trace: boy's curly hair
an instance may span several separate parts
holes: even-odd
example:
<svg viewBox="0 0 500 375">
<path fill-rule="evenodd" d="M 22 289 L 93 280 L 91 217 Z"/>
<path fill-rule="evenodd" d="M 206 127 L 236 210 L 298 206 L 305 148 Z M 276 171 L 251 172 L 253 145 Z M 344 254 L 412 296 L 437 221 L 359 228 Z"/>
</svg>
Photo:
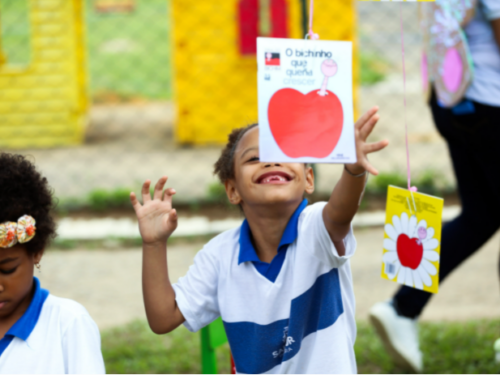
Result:
<svg viewBox="0 0 500 375">
<path fill-rule="evenodd" d="M 246 132 L 253 128 L 259 125 L 255 123 L 244 127 L 235 129 L 229 134 L 228 141 L 225 147 L 222 151 L 220 157 L 214 165 L 214 174 L 218 176 L 219 180 L 224 184 L 228 180 L 234 178 L 234 154 L 238 144 L 241 139 Z"/>
<path fill-rule="evenodd" d="M 4 153 L 0 153 L 0 224 L 9 221 L 16 222 L 22 215 L 31 215 L 36 221 L 36 234 L 32 240 L 23 244 L 28 253 L 36 253 L 44 249 L 55 235 L 55 230 L 56 226 L 51 214 L 53 206 L 52 192 L 45 177 L 42 177 L 40 173 L 36 170 L 34 165 L 23 156 L 14 154 Z"/>
</svg>

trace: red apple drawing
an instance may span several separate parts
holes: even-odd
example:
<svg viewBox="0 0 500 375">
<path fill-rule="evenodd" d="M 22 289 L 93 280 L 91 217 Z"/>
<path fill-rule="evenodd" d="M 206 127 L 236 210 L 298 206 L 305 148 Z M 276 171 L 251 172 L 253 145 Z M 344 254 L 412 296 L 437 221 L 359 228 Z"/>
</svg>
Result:
<svg viewBox="0 0 500 375">
<path fill-rule="evenodd" d="M 424 251 L 422 243 L 418 238 L 410 238 L 405 234 L 400 234 L 397 239 L 396 245 L 398 257 L 400 261 L 403 266 L 408 267 L 414 270 L 417 269 L 421 262 L 423 255 L 423 251 Z"/>
<path fill-rule="evenodd" d="M 295 89 L 287 88 L 279 90 L 271 97 L 268 108 L 268 119 L 271 132 L 277 144 L 284 154 L 292 158 L 307 157 L 324 158 L 331 154 L 338 142 L 342 132 L 344 118 L 342 105 L 339 99 L 333 92 L 326 90 L 328 78 L 336 74 L 338 65 L 332 60 L 324 60 L 321 68 L 325 77 L 321 90 L 314 90 L 305 95 Z"/>
</svg>

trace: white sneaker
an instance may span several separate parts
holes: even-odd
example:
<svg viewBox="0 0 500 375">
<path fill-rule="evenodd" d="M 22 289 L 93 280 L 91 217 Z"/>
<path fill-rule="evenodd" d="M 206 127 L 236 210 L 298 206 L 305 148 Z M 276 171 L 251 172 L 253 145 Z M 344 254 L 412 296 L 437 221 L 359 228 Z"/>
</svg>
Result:
<svg viewBox="0 0 500 375">
<path fill-rule="evenodd" d="M 416 319 L 412 319 L 404 317 L 398 315 L 390 300 L 386 302 L 380 302 L 374 305 L 370 310 L 369 315 L 370 321 L 374 326 L 388 353 L 398 365 L 418 373 L 422 373 L 422 354 L 419 348 L 418 325 Z"/>
<path fill-rule="evenodd" d="M 499 363 L 500 365 L 500 338 L 496 340 L 494 344 L 495 358 L 496 363 Z"/>
</svg>

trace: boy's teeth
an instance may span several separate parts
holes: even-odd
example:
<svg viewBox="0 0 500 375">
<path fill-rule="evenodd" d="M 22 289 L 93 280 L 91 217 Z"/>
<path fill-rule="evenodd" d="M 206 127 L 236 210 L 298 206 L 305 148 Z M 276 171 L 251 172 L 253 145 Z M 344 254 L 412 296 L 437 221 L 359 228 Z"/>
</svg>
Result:
<svg viewBox="0 0 500 375">
<path fill-rule="evenodd" d="M 266 178 L 265 178 L 263 182 L 266 183 L 270 182 L 274 180 L 275 181 L 286 181 L 286 179 L 284 177 L 280 176 L 271 176 Z"/>
</svg>

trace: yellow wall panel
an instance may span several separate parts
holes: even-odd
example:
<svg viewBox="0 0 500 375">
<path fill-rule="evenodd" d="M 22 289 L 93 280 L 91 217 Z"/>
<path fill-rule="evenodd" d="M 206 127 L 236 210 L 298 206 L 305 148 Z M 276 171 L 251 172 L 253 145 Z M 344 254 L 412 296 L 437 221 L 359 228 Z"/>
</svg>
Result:
<svg viewBox="0 0 500 375">
<path fill-rule="evenodd" d="M 200 145 L 225 143 L 230 130 L 257 121 L 257 68 L 255 55 L 241 56 L 239 49 L 238 0 L 219 1 L 215 0 L 172 0 L 174 71 L 174 90 L 178 113 L 176 132 L 177 142 Z M 290 35 L 294 37 L 301 37 L 301 23 L 300 4 L 298 0 L 288 0 L 288 27 Z"/>
<path fill-rule="evenodd" d="M 314 32 L 319 33 L 320 39 L 329 40 L 353 41 L 353 89 L 354 117 L 356 121 L 359 115 L 358 110 L 358 90 L 360 82 L 360 77 L 358 51 L 358 44 L 356 32 L 356 7 L 355 0 L 314 0 L 314 13 L 313 28 Z"/>
<path fill-rule="evenodd" d="M 0 148 L 50 147 L 77 144 L 82 142 L 87 110 L 86 79 L 84 67 L 83 18 L 82 0 L 28 0 L 31 35 L 31 61 L 25 66 L 14 66 L 9 64 L 8 55 L 4 61 L 0 61 Z M 8 10 L 1 16 L 9 17 Z"/>
<path fill-rule="evenodd" d="M 63 123 L 69 121 L 69 115 L 61 113 L 42 113 L 38 112 L 34 114 L 5 114 L 7 115 L 0 114 L 0 128 L 15 126 L 23 126 L 26 122 L 33 123 L 37 124 L 37 126 L 41 124 L 47 126 L 53 126 L 54 123 Z M 29 128 L 31 128 L 24 126 L 23 131 Z"/>
</svg>

